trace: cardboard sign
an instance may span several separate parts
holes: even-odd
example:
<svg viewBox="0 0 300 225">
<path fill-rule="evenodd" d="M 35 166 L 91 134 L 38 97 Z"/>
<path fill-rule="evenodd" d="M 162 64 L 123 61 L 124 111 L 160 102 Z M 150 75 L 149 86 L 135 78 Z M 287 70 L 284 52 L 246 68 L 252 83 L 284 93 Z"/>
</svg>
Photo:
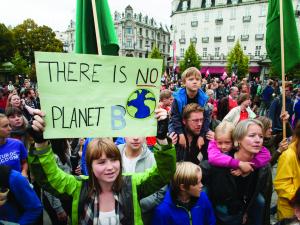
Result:
<svg viewBox="0 0 300 225">
<path fill-rule="evenodd" d="M 63 53 L 35 52 L 36 70 L 42 111 L 46 113 L 45 119 L 46 123 L 45 138 L 68 138 L 91 137 L 116 137 L 139 136 L 156 136 L 156 131 L 157 122 L 154 116 L 154 110 L 158 104 L 162 65 L 162 59 L 148 59 L 110 56 L 88 55 L 87 54 Z"/>
</svg>

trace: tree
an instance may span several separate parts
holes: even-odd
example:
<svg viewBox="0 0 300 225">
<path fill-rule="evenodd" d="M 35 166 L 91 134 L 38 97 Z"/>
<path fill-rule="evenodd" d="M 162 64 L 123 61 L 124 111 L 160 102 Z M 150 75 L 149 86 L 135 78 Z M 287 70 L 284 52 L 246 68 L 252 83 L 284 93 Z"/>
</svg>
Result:
<svg viewBox="0 0 300 225">
<path fill-rule="evenodd" d="M 4 24 L 0 23 L 0 64 L 4 62 L 6 62 L 10 61 L 14 54 L 15 48 L 15 39 L 12 31 L 7 28 Z"/>
<path fill-rule="evenodd" d="M 30 72 L 30 68 L 29 68 L 27 63 L 25 59 L 23 59 L 19 52 L 20 51 L 17 51 L 12 59 L 12 62 L 14 65 L 13 73 L 16 74 L 20 74 L 25 75 L 29 73 Z"/>
<path fill-rule="evenodd" d="M 190 67 L 195 67 L 199 69 L 200 69 L 201 65 L 201 59 L 199 55 L 197 54 L 195 46 L 193 43 L 190 43 L 190 44 L 184 55 L 184 59 L 181 61 L 180 62 L 180 71 L 182 71 L 182 72 L 186 69 Z"/>
<path fill-rule="evenodd" d="M 149 58 L 156 59 L 163 59 L 163 57 L 160 52 L 158 48 L 156 46 L 155 44 L 149 56 Z M 165 66 L 163 61 L 162 68 L 162 72 L 163 74 L 165 70 Z"/>
<path fill-rule="evenodd" d="M 63 52 L 63 43 L 55 38 L 55 34 L 50 27 L 46 26 L 39 26 L 31 19 L 27 19 L 21 24 L 15 27 L 13 31 L 15 35 L 16 43 L 16 47 L 20 54 L 27 62 L 31 66 L 34 62 L 34 51 L 58 52 Z"/>
<path fill-rule="evenodd" d="M 228 74 L 232 74 L 232 72 L 235 72 L 239 79 L 244 77 L 248 74 L 249 70 L 249 65 L 248 67 L 249 60 L 248 56 L 245 55 L 243 51 L 239 42 L 240 41 L 237 41 L 234 47 L 230 52 L 228 55 L 227 60 L 227 70 Z"/>
</svg>

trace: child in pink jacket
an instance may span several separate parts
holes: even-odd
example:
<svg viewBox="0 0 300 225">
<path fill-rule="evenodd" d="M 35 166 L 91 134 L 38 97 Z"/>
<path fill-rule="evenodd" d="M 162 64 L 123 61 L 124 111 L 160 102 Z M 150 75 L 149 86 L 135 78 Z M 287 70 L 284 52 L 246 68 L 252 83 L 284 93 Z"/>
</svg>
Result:
<svg viewBox="0 0 300 225">
<path fill-rule="evenodd" d="M 233 146 L 232 133 L 234 129 L 234 125 L 230 122 L 224 121 L 217 126 L 215 130 L 215 140 L 210 141 L 208 147 L 208 158 L 209 164 L 215 166 L 224 167 L 228 167 L 233 169 L 233 174 L 236 175 L 246 174 L 254 170 L 253 169 L 262 167 L 266 165 L 270 161 L 271 157 L 270 153 L 267 148 L 263 147 L 259 153 L 258 152 L 251 162 L 245 162 L 235 159 L 228 155 L 229 151 L 235 146 Z"/>
</svg>

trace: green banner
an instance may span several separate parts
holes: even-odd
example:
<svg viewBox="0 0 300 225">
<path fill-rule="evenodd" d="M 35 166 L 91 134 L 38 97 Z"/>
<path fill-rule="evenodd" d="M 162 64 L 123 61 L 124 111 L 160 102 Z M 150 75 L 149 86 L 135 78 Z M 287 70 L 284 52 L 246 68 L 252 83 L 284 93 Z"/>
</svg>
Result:
<svg viewBox="0 0 300 225">
<path fill-rule="evenodd" d="M 45 118 L 46 126 L 44 137 L 49 139 L 54 138 L 104 137 L 152 136 L 155 136 L 157 123 L 154 117 L 154 110 L 158 104 L 162 65 L 162 59 L 156 59 L 134 58 L 114 56 L 105 56 L 81 54 L 69 53 L 71 54 L 61 53 L 35 52 L 36 69 L 38 84 L 38 88 L 41 104 L 41 108 L 46 114 Z"/>
</svg>

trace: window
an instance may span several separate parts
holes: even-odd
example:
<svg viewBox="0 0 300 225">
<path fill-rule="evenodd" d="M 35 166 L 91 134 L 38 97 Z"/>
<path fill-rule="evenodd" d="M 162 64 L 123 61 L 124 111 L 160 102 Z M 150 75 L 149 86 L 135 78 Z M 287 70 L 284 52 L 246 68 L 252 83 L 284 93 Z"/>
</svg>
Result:
<svg viewBox="0 0 300 225">
<path fill-rule="evenodd" d="M 207 57 L 207 48 L 203 48 L 203 57 Z"/>
<path fill-rule="evenodd" d="M 142 53 L 139 53 L 139 58 L 142 58 L 143 57 Z"/>
<path fill-rule="evenodd" d="M 245 45 L 243 49 L 244 49 L 245 52 L 246 50 L 246 46 Z"/>
<path fill-rule="evenodd" d="M 131 14 L 129 13 L 127 13 L 126 17 L 128 18 L 126 19 L 131 19 Z"/>
<path fill-rule="evenodd" d="M 205 8 L 206 7 L 207 8 L 211 7 L 212 3 L 211 4 L 211 0 L 206 0 Z"/>
<path fill-rule="evenodd" d="M 236 7 L 232 7 L 230 13 L 230 18 L 231 20 L 235 20 L 236 18 Z"/>
<path fill-rule="evenodd" d="M 164 54 L 165 50 L 165 45 L 163 45 L 162 53 L 163 52 Z"/>
<path fill-rule="evenodd" d="M 132 48 L 132 40 L 131 39 L 127 39 L 126 42 L 126 47 L 128 48 Z"/>
<path fill-rule="evenodd" d="M 220 47 L 216 47 L 215 50 L 215 57 L 219 57 L 219 55 Z"/>
<path fill-rule="evenodd" d="M 184 48 L 180 48 L 180 57 L 184 57 Z"/>
<path fill-rule="evenodd" d="M 266 6 L 268 5 L 264 4 L 261 4 L 260 9 L 260 16 L 266 16 L 266 8 L 267 10 Z"/>
<path fill-rule="evenodd" d="M 139 32 L 141 36 L 142 34 L 142 30 L 144 29 L 140 28 L 139 27 Z"/>
<path fill-rule="evenodd" d="M 148 37 L 148 30 L 146 30 L 146 37 Z"/>
<path fill-rule="evenodd" d="M 151 37 L 154 38 L 154 31 L 151 32 Z"/>
<path fill-rule="evenodd" d="M 160 40 L 161 36 L 160 37 L 160 33 L 157 34 L 157 39 Z"/>
<path fill-rule="evenodd" d="M 204 22 L 209 22 L 209 12 L 205 12 L 204 17 Z"/>
<path fill-rule="evenodd" d="M 132 34 L 132 27 L 126 27 L 125 30 L 125 34 Z"/>
<path fill-rule="evenodd" d="M 255 56 L 260 56 L 261 46 L 256 46 L 255 51 Z"/>
<path fill-rule="evenodd" d="M 142 50 L 143 46 L 143 40 L 141 38 L 139 42 L 139 46 Z"/>
</svg>

